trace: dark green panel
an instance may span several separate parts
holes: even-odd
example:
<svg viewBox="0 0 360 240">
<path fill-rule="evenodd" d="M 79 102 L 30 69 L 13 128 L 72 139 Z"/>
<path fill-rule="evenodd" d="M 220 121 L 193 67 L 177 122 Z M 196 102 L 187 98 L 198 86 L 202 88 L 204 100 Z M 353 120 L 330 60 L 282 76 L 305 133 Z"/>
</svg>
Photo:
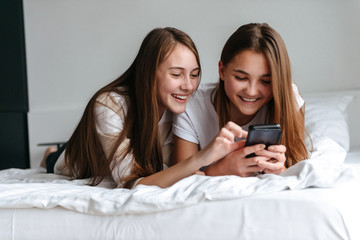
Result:
<svg viewBox="0 0 360 240">
<path fill-rule="evenodd" d="M 24 34 L 23 11 L 22 0 L 0 0 L 0 80 L 1 84 L 0 91 L 0 111 L 12 111 L 23 112 L 28 111 L 28 98 L 27 87 L 26 70 L 25 47 Z"/>
<path fill-rule="evenodd" d="M 29 158 L 28 135 L 27 123 L 28 101 L 25 50 L 23 14 L 23 6 L 21 0 L 0 0 L 0 169 L 13 168 L 29 168 Z"/>
<path fill-rule="evenodd" d="M 8 113 L 4 112 L 0 112 L 0 169 L 15 168 L 29 168 L 29 156 L 27 128 L 27 115 L 23 113 L 16 113 L 12 112 Z"/>
</svg>

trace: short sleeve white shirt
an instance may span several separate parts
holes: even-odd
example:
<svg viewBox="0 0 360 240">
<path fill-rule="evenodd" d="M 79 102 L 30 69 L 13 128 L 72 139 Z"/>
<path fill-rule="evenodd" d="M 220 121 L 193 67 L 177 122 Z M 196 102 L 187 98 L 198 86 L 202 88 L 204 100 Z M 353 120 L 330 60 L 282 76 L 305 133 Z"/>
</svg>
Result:
<svg viewBox="0 0 360 240">
<path fill-rule="evenodd" d="M 200 149 L 202 149 L 209 144 L 209 142 L 219 133 L 219 126 L 218 117 L 212 102 L 212 94 L 218 83 L 202 84 L 196 92 L 188 102 L 184 113 L 178 114 L 174 114 L 172 130 L 176 136 L 182 139 L 198 144 Z M 268 105 L 264 105 L 249 123 L 240 127 L 247 131 L 250 125 L 267 123 L 266 121 L 268 110 Z M 299 108 L 303 105 L 304 101 L 298 93 L 297 87 L 293 83 L 293 89 Z"/>
</svg>

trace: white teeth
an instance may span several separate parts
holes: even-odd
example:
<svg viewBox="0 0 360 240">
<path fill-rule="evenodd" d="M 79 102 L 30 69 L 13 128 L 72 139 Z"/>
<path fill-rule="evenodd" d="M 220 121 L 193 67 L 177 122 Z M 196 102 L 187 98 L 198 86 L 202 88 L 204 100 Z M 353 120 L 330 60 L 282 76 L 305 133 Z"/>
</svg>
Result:
<svg viewBox="0 0 360 240">
<path fill-rule="evenodd" d="M 172 94 L 173 97 L 183 100 L 184 100 L 187 98 L 186 94 L 185 96 L 181 95 L 178 95 Z"/>
<path fill-rule="evenodd" d="M 258 99 L 254 98 L 256 99 L 251 99 L 243 97 L 242 98 L 243 100 L 249 102 L 254 102 Z"/>
</svg>

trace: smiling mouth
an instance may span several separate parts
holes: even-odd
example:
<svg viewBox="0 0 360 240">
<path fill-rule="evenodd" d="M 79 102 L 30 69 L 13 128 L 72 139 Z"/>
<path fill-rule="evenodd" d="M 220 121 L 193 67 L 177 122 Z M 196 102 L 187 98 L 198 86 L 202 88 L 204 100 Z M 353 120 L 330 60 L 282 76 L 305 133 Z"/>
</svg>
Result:
<svg viewBox="0 0 360 240">
<path fill-rule="evenodd" d="M 248 98 L 242 97 L 240 96 L 241 99 L 246 102 L 254 102 L 258 100 L 258 98 Z"/>
<path fill-rule="evenodd" d="M 186 100 L 188 96 L 189 95 L 182 95 L 172 94 L 173 97 L 180 100 Z"/>
</svg>

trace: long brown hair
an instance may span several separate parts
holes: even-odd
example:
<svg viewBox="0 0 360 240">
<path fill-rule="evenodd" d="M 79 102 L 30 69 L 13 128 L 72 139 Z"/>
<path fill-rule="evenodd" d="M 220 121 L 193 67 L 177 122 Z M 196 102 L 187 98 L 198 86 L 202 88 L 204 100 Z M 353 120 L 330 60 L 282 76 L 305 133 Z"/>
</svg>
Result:
<svg viewBox="0 0 360 240">
<path fill-rule="evenodd" d="M 304 114 L 303 108 L 299 110 L 292 88 L 291 69 L 289 58 L 285 44 L 279 33 L 277 32 L 267 24 L 251 23 L 242 26 L 235 31 L 226 42 L 222 51 L 221 60 L 224 66 L 230 62 L 236 55 L 245 50 L 250 50 L 255 52 L 264 54 L 269 64 L 271 71 L 273 99 L 269 103 L 269 110 L 268 121 L 274 123 L 280 123 L 283 131 L 281 142 L 287 149 L 286 154 L 287 160 L 284 166 L 289 167 L 302 160 L 308 158 L 308 153 L 304 141 L 305 137 Z M 219 127 L 223 127 L 230 119 L 230 101 L 226 94 L 224 87 L 224 81 L 220 80 L 218 86 L 214 91 L 214 104 L 219 120 Z"/>
<path fill-rule="evenodd" d="M 131 175 L 121 180 L 125 181 L 124 187 L 130 188 L 137 178 L 148 176 L 163 169 L 163 160 L 158 126 L 159 114 L 158 109 L 156 71 L 158 67 L 167 57 L 173 50 L 177 44 L 182 44 L 191 50 L 194 54 L 200 69 L 200 62 L 198 52 L 195 45 L 189 36 L 185 33 L 177 29 L 168 27 L 166 28 L 157 28 L 151 31 L 144 39 L 137 55 L 130 67 L 118 78 L 95 93 L 87 105 L 79 123 L 66 146 L 65 159 L 68 168 L 73 178 L 91 178 L 89 185 L 97 185 L 107 176 L 111 174 L 112 168 L 117 166 L 111 162 L 116 158 L 122 158 L 129 154 L 133 154 L 134 164 L 131 171 Z M 95 124 L 96 119 L 94 111 L 96 100 L 102 93 L 114 92 L 122 95 L 126 95 L 128 100 L 127 105 L 128 108 L 123 125 L 123 130 L 118 138 L 114 143 L 110 155 L 106 157 L 98 137 Z M 130 139 L 130 146 L 119 156 L 115 156 L 117 149 L 126 137 Z"/>
</svg>

